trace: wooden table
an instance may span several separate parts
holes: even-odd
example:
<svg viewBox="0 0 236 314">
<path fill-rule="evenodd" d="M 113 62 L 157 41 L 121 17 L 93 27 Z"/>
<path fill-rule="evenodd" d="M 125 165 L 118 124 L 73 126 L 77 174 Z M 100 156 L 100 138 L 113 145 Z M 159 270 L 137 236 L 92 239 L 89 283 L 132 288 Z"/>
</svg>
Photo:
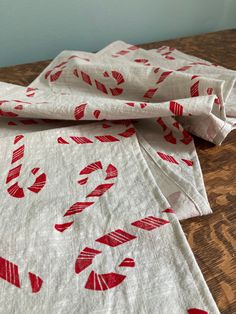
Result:
<svg viewBox="0 0 236 314">
<path fill-rule="evenodd" d="M 195 138 L 195 141 L 201 164 L 209 200 L 215 214 L 186 220 L 181 223 L 197 261 L 222 314 L 236 314 L 236 131 L 233 131 L 227 138 L 221 146 L 217 147 L 203 140 Z M 146 49 L 157 48 L 163 45 L 168 45 L 176 48 L 182 51 L 224 66 L 236 70 L 236 29 L 232 30 L 228 30 L 196 36 L 146 44 L 140 46 Z M 51 62 L 48 60 L 34 63 L 14 66 L 0 69 L 0 81 L 26 86 Z"/>
</svg>

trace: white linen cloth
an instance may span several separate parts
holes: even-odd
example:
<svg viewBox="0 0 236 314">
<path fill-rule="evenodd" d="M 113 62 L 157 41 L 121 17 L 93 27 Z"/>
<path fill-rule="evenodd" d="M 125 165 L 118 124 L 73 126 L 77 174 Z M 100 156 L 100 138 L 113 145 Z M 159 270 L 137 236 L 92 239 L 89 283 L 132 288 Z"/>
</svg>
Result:
<svg viewBox="0 0 236 314">
<path fill-rule="evenodd" d="M 95 54 L 76 51 L 63 51 L 27 88 L 5 83 L 0 83 L 0 141 L 1 145 L 0 164 L 1 194 L 0 219 L 0 312 L 9 313 L 122 313 L 199 314 L 219 312 L 192 254 L 179 223 L 180 219 L 211 213 L 193 140 L 188 131 L 218 145 L 234 127 L 236 115 L 235 98 L 235 72 L 188 55 L 169 47 L 146 51 L 122 42 L 115 42 Z M 81 124 L 82 120 L 101 120 L 94 123 Z"/>
</svg>

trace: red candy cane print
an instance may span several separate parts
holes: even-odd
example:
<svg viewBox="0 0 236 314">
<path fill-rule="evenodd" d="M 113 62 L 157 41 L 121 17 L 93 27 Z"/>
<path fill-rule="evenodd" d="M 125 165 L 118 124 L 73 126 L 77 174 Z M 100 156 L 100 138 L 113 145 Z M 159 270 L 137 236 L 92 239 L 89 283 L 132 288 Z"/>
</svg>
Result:
<svg viewBox="0 0 236 314">
<path fill-rule="evenodd" d="M 141 63 L 146 66 L 150 66 L 152 64 L 150 64 L 148 59 L 135 59 L 134 62 L 139 63 Z"/>
<path fill-rule="evenodd" d="M 209 313 L 203 310 L 195 308 L 190 308 L 192 309 L 188 309 L 188 314 L 209 314 Z"/>
<path fill-rule="evenodd" d="M 4 280 L 18 288 L 21 288 L 20 278 L 19 275 L 18 267 L 17 265 L 2 257 L 0 257 L 0 278 Z M 28 271 L 28 275 L 31 285 L 32 293 L 36 293 L 40 291 L 41 287 L 42 287 L 43 281 L 40 277 L 33 273 L 29 272 Z"/>
<path fill-rule="evenodd" d="M 79 201 L 70 206 L 68 210 L 65 212 L 64 217 L 71 216 L 81 213 L 87 208 L 93 205 L 97 199 L 101 197 L 105 193 L 115 184 L 115 182 L 99 184 L 98 186 L 85 196 L 86 201 Z M 81 170 L 79 174 L 83 177 L 77 181 L 79 185 L 86 185 L 88 182 L 90 174 L 96 171 L 101 170 L 103 171 L 103 166 L 100 160 L 90 164 Z M 105 168 L 105 181 L 108 180 L 114 179 L 118 177 L 118 173 L 117 169 L 114 165 L 110 164 Z M 65 223 L 59 224 L 55 224 L 54 227 L 58 232 L 63 232 L 73 225 L 73 221 Z M 92 201 L 88 201 L 86 200 L 92 198 Z"/>
<path fill-rule="evenodd" d="M 54 82 L 58 80 L 61 76 L 63 72 L 63 71 L 67 66 L 70 60 L 73 59 L 77 58 L 88 62 L 91 61 L 87 58 L 84 58 L 79 56 L 73 55 L 69 57 L 64 61 L 56 65 L 51 69 L 47 71 L 44 75 L 45 80 L 49 80 L 50 82 Z M 32 88 L 31 90 L 27 90 L 27 92 L 29 92 L 32 94 L 32 91 L 35 92 L 36 88 Z M 33 94 L 34 95 L 29 96 L 28 94 L 28 97 L 31 97 L 35 95 Z"/>
<path fill-rule="evenodd" d="M 159 48 L 155 51 L 165 58 L 169 60 L 175 60 L 175 59 L 172 55 L 171 57 L 171 53 L 175 50 L 175 48 L 166 46 L 163 46 Z"/>
<path fill-rule="evenodd" d="M 10 118 L 15 117 L 16 117 L 19 115 L 13 112 L 4 110 L 5 109 L 0 109 L 0 116 L 5 117 L 12 117 Z M 4 103 L 8 103 L 10 101 L 8 100 L 0 100 L 0 106 L 4 104 Z"/>
<path fill-rule="evenodd" d="M 98 250 L 97 250 L 87 247 L 85 247 L 80 253 L 76 260 L 75 265 L 75 273 L 79 274 L 81 272 L 92 264 L 93 260 L 95 257 L 97 255 L 103 252 Z"/>
<path fill-rule="evenodd" d="M 134 45 L 131 46 L 127 47 L 127 49 L 123 50 L 121 50 L 113 54 L 112 53 L 112 57 L 117 57 L 115 58 L 120 57 L 126 55 L 132 52 L 133 51 L 137 50 L 138 49 L 140 48 Z"/>
<path fill-rule="evenodd" d="M 111 78 L 115 81 L 117 86 L 115 87 L 108 86 L 104 83 L 99 80 L 92 78 L 90 74 L 83 71 L 78 68 L 75 68 L 73 72 L 74 76 L 75 76 L 80 79 L 85 83 L 88 85 L 93 86 L 98 90 L 103 93 L 105 94 L 109 94 L 109 93 L 113 96 L 117 96 L 123 93 L 123 88 L 117 87 L 119 85 L 124 83 L 125 81 L 123 75 L 119 72 L 115 70 L 112 70 L 110 74 L 107 70 L 103 74 L 104 79 L 105 78 Z"/>
<path fill-rule="evenodd" d="M 164 219 L 158 218 L 153 216 L 149 216 L 147 217 L 142 219 L 134 222 L 130 225 L 136 226 L 135 227 L 143 229 L 149 231 L 153 230 L 162 226 L 169 223 L 170 222 Z"/>
<path fill-rule="evenodd" d="M 36 92 L 38 89 L 39 88 L 34 88 L 28 87 L 26 90 L 26 96 L 29 97 L 34 97 Z"/>
<path fill-rule="evenodd" d="M 23 104 L 32 104 L 32 102 L 28 102 L 16 99 L 12 99 L 14 100 L 0 100 L 0 106 L 9 102 L 15 102 L 16 104 L 14 108 L 14 110 L 16 110 L 18 111 L 23 109 Z M 18 113 L 13 112 L 11 111 L 7 111 L 3 109 L 0 109 L 0 116 L 11 118 L 18 117 Z"/>
<path fill-rule="evenodd" d="M 161 127 L 163 132 L 163 136 L 166 141 L 172 144 L 177 144 L 177 142 L 180 142 L 186 145 L 190 144 L 193 140 L 192 136 L 185 130 L 183 129 L 181 133 L 181 137 L 178 136 L 178 138 L 174 136 L 173 132 L 167 125 L 163 119 L 164 118 L 159 117 L 156 121 Z M 183 107 L 179 104 L 173 101 L 170 102 L 170 107 L 173 112 L 174 110 L 176 114 L 182 115 L 183 108 L 180 107 Z M 180 131 L 180 126 L 178 122 L 176 120 L 172 125 Z"/>
<path fill-rule="evenodd" d="M 157 152 L 158 156 L 163 160 L 174 164 L 179 165 L 180 163 L 184 164 L 183 163 L 188 166 L 193 166 L 193 164 L 194 164 L 192 160 L 182 159 L 178 161 L 173 156 L 169 155 L 166 154 L 161 152 Z"/>
<path fill-rule="evenodd" d="M 194 97 L 199 96 L 199 85 L 200 81 L 199 80 L 196 82 L 192 85 L 191 84 L 190 91 L 191 97 Z"/>
<path fill-rule="evenodd" d="M 58 123 L 58 120 L 42 119 L 30 119 L 24 118 L 26 119 L 19 119 L 16 121 L 17 120 L 11 121 L 9 121 L 8 124 L 10 126 L 15 126 L 23 124 L 24 125 L 41 125 L 53 123 Z"/>
<path fill-rule="evenodd" d="M 125 275 L 113 272 L 108 273 L 104 274 L 99 274 L 93 270 L 92 270 L 89 275 L 85 285 L 85 289 L 97 291 L 102 291 L 110 289 L 115 287 L 119 285 L 123 282 L 126 277 Z M 104 235 L 95 240 L 97 242 L 103 245 L 109 246 L 112 249 L 116 247 L 137 239 L 137 236 L 129 233 L 122 229 L 117 229 Z M 76 260 L 75 265 L 75 273 L 79 274 L 86 269 L 92 265 L 95 258 L 103 252 L 103 251 L 92 248 L 85 247 L 79 254 Z M 164 219 L 153 216 L 149 216 L 133 222 L 132 221 L 131 225 L 137 228 L 141 228 L 145 231 L 152 231 L 165 225 L 169 223 L 169 221 Z M 135 259 L 126 257 L 120 263 L 117 267 L 127 268 L 131 268 L 135 267 Z M 168 213 L 173 213 L 170 208 L 167 209 L 162 211 Z"/>
<path fill-rule="evenodd" d="M 162 160 L 167 161 L 171 163 L 179 164 L 173 156 L 165 154 L 161 152 L 157 152 L 157 153 L 161 159 L 164 159 Z"/>
<path fill-rule="evenodd" d="M 111 273 L 102 274 L 98 274 L 93 271 L 92 271 L 89 276 L 87 281 L 85 285 L 85 288 L 91 290 L 102 291 L 110 289 L 115 287 L 122 283 L 126 277 L 126 276 L 116 273 L 111 272 Z"/>
<path fill-rule="evenodd" d="M 127 129 L 123 132 L 118 133 L 116 136 L 110 134 L 100 135 L 95 136 L 92 138 L 90 138 L 82 136 L 69 136 L 69 138 L 59 137 L 57 138 L 57 142 L 60 144 L 69 144 L 72 142 L 78 144 L 91 144 L 95 142 L 98 142 L 107 143 L 120 141 L 119 137 L 126 138 L 133 136 L 136 132 L 134 128 L 132 127 Z"/>
<path fill-rule="evenodd" d="M 13 197 L 18 198 L 22 198 L 26 195 L 23 188 L 19 186 L 18 179 L 19 179 L 22 167 L 22 161 L 24 157 L 25 146 L 22 142 L 25 136 L 21 135 L 17 135 L 14 140 L 14 149 L 12 153 L 11 168 L 8 172 L 7 178 L 6 179 L 6 183 L 8 186 L 7 190 L 9 194 Z M 37 176 L 36 177 L 34 182 L 31 186 L 27 187 L 28 190 L 34 193 L 38 193 L 42 190 L 46 183 L 46 173 L 42 173 Z M 34 168 L 30 171 L 34 176 L 37 174 L 40 169 L 41 168 Z M 12 185 L 12 181 L 16 181 L 13 183 Z"/>
<path fill-rule="evenodd" d="M 158 84 L 164 81 L 164 79 L 165 81 L 167 77 L 173 73 L 173 71 L 165 71 L 167 72 L 163 72 L 160 76 L 157 82 L 155 83 Z"/>
<path fill-rule="evenodd" d="M 152 98 L 158 89 L 159 88 L 151 88 L 147 90 L 143 96 L 145 98 Z"/>
<path fill-rule="evenodd" d="M 159 84 L 165 81 L 167 77 L 173 73 L 173 71 L 166 71 L 162 73 L 159 78 L 157 82 L 155 83 L 158 84 Z M 158 88 L 151 88 L 147 90 L 143 96 L 145 98 L 152 98 L 155 94 L 157 92 Z M 154 70 L 154 73 L 156 73 L 160 70 L 158 68 Z"/>
<path fill-rule="evenodd" d="M 135 267 L 135 263 L 134 259 L 130 258 L 125 258 L 119 265 L 119 267 Z"/>
</svg>

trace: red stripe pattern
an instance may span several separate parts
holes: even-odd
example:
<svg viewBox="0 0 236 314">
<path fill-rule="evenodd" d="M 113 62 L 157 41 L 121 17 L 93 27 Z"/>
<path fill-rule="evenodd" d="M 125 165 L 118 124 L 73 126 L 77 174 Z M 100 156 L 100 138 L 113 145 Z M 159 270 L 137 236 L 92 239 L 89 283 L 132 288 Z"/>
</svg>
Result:
<svg viewBox="0 0 236 314">
<path fill-rule="evenodd" d="M 125 258 L 119 265 L 119 267 L 135 267 L 135 263 L 134 259 L 130 258 Z"/>
<path fill-rule="evenodd" d="M 163 131 L 165 131 L 167 128 L 167 126 L 161 117 L 160 116 L 157 120 L 157 123 L 161 126 Z"/>
<path fill-rule="evenodd" d="M 183 106 L 178 103 L 174 101 L 170 101 L 169 108 L 172 113 L 177 116 L 182 116 L 183 114 Z"/>
<path fill-rule="evenodd" d="M 176 213 L 175 210 L 172 209 L 172 208 L 168 208 L 162 211 L 163 212 L 167 213 L 171 213 L 175 214 Z"/>
<path fill-rule="evenodd" d="M 200 309 L 194 308 L 190 308 L 192 309 L 188 309 L 188 314 L 210 314 L 210 313 Z"/>
<path fill-rule="evenodd" d="M 189 166 L 193 166 L 193 161 L 192 160 L 182 159 L 181 159 L 185 164 Z"/>
<path fill-rule="evenodd" d="M 0 278 L 19 288 L 21 287 L 19 277 L 18 266 L 15 264 L 1 257 L 0 258 Z"/>
<path fill-rule="evenodd" d="M 97 250 L 87 247 L 86 248 L 82 250 L 76 260 L 75 265 L 75 273 L 78 274 L 91 265 L 95 256 L 103 252 L 98 250 Z"/>
<path fill-rule="evenodd" d="M 73 74 L 78 78 L 80 78 L 81 77 L 84 82 L 89 85 L 92 86 L 94 85 L 96 88 L 98 90 L 104 94 L 108 94 L 109 91 L 112 96 L 116 96 L 119 95 L 123 93 L 123 88 L 113 87 L 109 87 L 105 85 L 106 84 L 96 79 L 93 80 L 89 74 L 82 71 L 81 72 L 78 68 L 73 70 Z M 119 72 L 114 70 L 112 71 L 111 72 L 111 77 L 107 71 L 103 72 L 103 77 L 107 78 L 111 78 L 110 77 L 115 81 L 117 85 L 119 85 L 125 82 L 124 76 Z"/>
<path fill-rule="evenodd" d="M 103 135 L 101 136 L 95 136 L 95 138 L 99 140 L 101 142 L 116 142 L 120 140 L 115 137 L 111 135 Z"/>
<path fill-rule="evenodd" d="M 162 160 L 167 161 L 171 163 L 178 164 L 179 164 L 173 156 L 165 154 L 161 152 L 157 152 L 157 153 L 161 159 L 164 159 Z"/>
<path fill-rule="evenodd" d="M 118 172 L 116 167 L 115 167 L 111 164 L 109 164 L 106 170 L 107 175 L 105 179 L 106 180 L 113 178 L 116 178 L 118 176 Z"/>
<path fill-rule="evenodd" d="M 126 277 L 126 276 L 116 273 L 98 274 L 93 271 L 92 271 L 89 276 L 85 286 L 85 288 L 91 290 L 102 291 L 110 289 L 115 287 L 119 285 Z"/>
<path fill-rule="evenodd" d="M 87 166 L 80 171 L 80 175 L 89 174 L 95 171 L 101 169 L 99 170 L 103 169 L 103 167 L 101 161 L 97 161 L 97 162 L 92 163 Z"/>
<path fill-rule="evenodd" d="M 110 183 L 108 184 L 103 184 L 99 185 L 90 193 L 86 196 L 87 198 L 90 197 L 99 197 L 101 196 L 114 185 L 114 183 Z"/>
<path fill-rule="evenodd" d="M 169 133 L 164 136 L 164 139 L 168 142 L 172 144 L 176 144 L 177 142 L 176 138 L 174 137 L 172 131 L 169 132 Z"/>
<path fill-rule="evenodd" d="M 160 227 L 164 225 L 169 223 L 170 222 L 161 218 L 158 218 L 153 216 L 149 216 L 147 217 L 142 219 L 134 222 L 130 225 L 136 226 L 135 227 L 143 229 L 147 231 L 150 231 Z"/>
<path fill-rule="evenodd" d="M 134 128 L 131 128 L 127 129 L 127 130 L 123 132 L 118 134 L 120 136 L 128 138 L 129 137 L 133 136 L 136 132 Z"/>
<path fill-rule="evenodd" d="M 11 164 L 15 163 L 16 162 L 22 158 L 24 157 L 24 152 L 25 146 L 23 145 L 21 146 L 15 150 L 13 152 Z"/>
<path fill-rule="evenodd" d="M 86 137 L 70 136 L 71 139 L 77 144 L 86 144 L 93 143 L 93 141 L 92 141 Z M 68 141 L 67 144 L 69 144 Z M 64 144 L 63 142 L 62 144 Z"/>
<path fill-rule="evenodd" d="M 121 140 L 119 138 L 109 134 L 105 135 L 102 135 L 94 136 L 94 139 L 87 138 L 87 137 L 74 136 L 70 136 L 69 139 L 66 139 L 62 137 L 58 137 L 57 139 L 57 143 L 60 144 L 69 144 L 71 143 L 67 140 L 71 139 L 74 143 L 79 144 L 87 144 L 94 143 L 94 140 L 97 141 L 96 140 L 103 143 L 106 143 L 117 142 Z M 133 136 L 136 132 L 134 128 L 129 128 L 122 132 L 116 135 L 124 138 L 127 138 Z M 105 127 L 106 128 L 111 126 L 106 124 Z"/>
<path fill-rule="evenodd" d="M 85 111 L 87 104 L 82 104 L 78 106 L 77 105 L 74 111 L 74 114 L 75 120 L 79 120 L 83 118 L 85 113 Z"/>
<path fill-rule="evenodd" d="M 22 169 L 22 164 L 21 164 L 17 166 L 16 167 L 9 170 L 8 175 L 6 181 L 6 183 L 8 183 L 15 178 L 16 178 L 20 175 L 21 167 Z"/>
<path fill-rule="evenodd" d="M 28 273 L 31 285 L 32 291 L 32 293 L 36 293 L 40 291 L 41 287 L 42 287 L 43 281 L 40 277 L 30 272 Z"/>
<path fill-rule="evenodd" d="M 199 96 L 199 81 L 197 81 L 197 82 L 193 84 L 190 88 L 190 92 L 192 98 L 193 97 Z"/>
<path fill-rule="evenodd" d="M 146 98 L 152 98 L 156 92 L 157 90 L 157 88 L 151 88 L 149 89 L 145 92 L 145 93 L 143 97 Z"/>
<path fill-rule="evenodd" d="M 157 84 L 158 84 L 164 81 L 169 75 L 173 73 L 173 71 L 165 71 L 167 72 L 163 72 L 160 77 L 156 83 Z"/>
<path fill-rule="evenodd" d="M 71 226 L 74 222 L 73 220 L 72 222 L 68 222 L 63 224 L 55 224 L 55 229 L 60 232 L 63 232 Z"/>
<path fill-rule="evenodd" d="M 94 204 L 94 202 L 78 202 L 74 204 L 69 208 L 69 210 L 63 215 L 65 216 L 69 216 L 80 213 L 86 208 Z"/>
<path fill-rule="evenodd" d="M 96 241 L 109 246 L 114 247 L 121 245 L 136 238 L 136 236 L 130 234 L 120 229 L 118 229 L 101 237 L 97 239 L 96 240 Z"/>
</svg>

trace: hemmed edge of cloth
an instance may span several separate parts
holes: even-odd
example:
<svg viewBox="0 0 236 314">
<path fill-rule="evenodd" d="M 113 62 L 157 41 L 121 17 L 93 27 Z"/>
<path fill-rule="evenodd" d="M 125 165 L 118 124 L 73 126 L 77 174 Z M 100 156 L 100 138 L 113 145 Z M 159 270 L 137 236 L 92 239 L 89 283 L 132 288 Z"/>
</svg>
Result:
<svg viewBox="0 0 236 314">
<path fill-rule="evenodd" d="M 164 162 L 160 159 L 159 161 L 161 165 L 161 168 L 160 166 L 157 162 L 155 155 L 156 155 L 154 150 L 138 131 L 137 132 L 137 136 L 140 144 L 145 150 L 150 157 L 163 174 L 171 181 L 178 186 L 181 191 L 192 201 L 196 208 L 196 209 L 200 215 L 200 216 L 205 215 L 212 214 L 213 212 L 208 202 L 197 190 L 192 184 L 184 179 L 177 176 L 173 171 L 169 169 L 170 175 L 166 170 L 166 166 Z M 189 188 L 185 189 L 182 187 L 185 186 Z"/>
<path fill-rule="evenodd" d="M 221 145 L 222 143 L 230 132 L 234 129 L 233 125 L 226 121 L 225 122 L 222 127 L 217 133 L 215 137 L 213 139 L 213 143 L 217 145 Z"/>
</svg>

